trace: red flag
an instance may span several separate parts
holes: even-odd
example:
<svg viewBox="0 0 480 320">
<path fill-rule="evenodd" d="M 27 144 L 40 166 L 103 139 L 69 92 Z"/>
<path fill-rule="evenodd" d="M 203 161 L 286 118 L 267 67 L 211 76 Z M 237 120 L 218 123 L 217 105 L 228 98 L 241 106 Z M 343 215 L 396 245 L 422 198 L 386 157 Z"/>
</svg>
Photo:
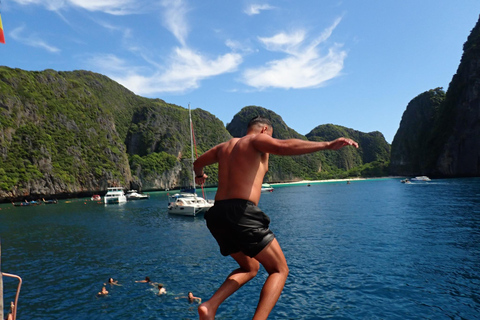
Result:
<svg viewBox="0 0 480 320">
<path fill-rule="evenodd" d="M 1 17 L 1 14 L 0 16 L 0 43 L 4 43 L 5 45 L 5 40 L 3 28 Z"/>
</svg>

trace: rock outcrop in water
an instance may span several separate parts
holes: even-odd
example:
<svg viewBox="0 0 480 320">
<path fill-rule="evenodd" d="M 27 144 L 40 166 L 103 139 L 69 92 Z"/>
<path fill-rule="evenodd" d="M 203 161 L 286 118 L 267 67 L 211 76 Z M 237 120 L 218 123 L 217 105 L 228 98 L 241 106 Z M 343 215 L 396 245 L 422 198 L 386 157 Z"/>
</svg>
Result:
<svg viewBox="0 0 480 320">
<path fill-rule="evenodd" d="M 416 97 L 409 103 L 402 117 L 399 128 L 393 140 L 391 148 L 391 171 L 399 175 L 415 176 L 416 175 L 431 175 L 431 170 L 435 165 L 435 157 L 432 156 L 431 148 L 432 130 L 438 121 L 439 109 L 441 105 L 445 100 L 445 93 L 440 87 L 423 93 Z"/>
<path fill-rule="evenodd" d="M 480 19 L 464 45 L 464 51 L 460 65 L 449 86 L 441 112 L 439 124 L 435 132 L 441 134 L 442 146 L 439 153 L 435 169 L 438 174 L 449 177 L 468 176 L 480 176 Z"/>
<path fill-rule="evenodd" d="M 404 114 L 398 131 L 392 143 L 391 172 L 397 175 L 415 175 L 424 174 L 434 177 L 457 177 L 480 176 L 480 19 L 466 41 L 462 58 L 456 73 L 453 78 L 445 95 L 440 89 L 431 90 L 420 95 L 411 101 Z"/>
</svg>

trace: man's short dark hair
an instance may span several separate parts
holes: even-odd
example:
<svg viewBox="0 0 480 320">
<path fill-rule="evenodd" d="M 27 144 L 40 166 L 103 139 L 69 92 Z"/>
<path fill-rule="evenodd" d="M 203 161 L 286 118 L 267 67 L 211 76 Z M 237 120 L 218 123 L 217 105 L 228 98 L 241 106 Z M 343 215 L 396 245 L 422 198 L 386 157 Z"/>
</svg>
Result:
<svg viewBox="0 0 480 320">
<path fill-rule="evenodd" d="M 257 117 L 252 118 L 248 124 L 247 128 L 249 128 L 254 125 L 259 124 L 267 125 L 270 127 L 272 127 L 272 124 L 270 120 L 264 117 L 260 116 L 255 116 Z"/>
</svg>

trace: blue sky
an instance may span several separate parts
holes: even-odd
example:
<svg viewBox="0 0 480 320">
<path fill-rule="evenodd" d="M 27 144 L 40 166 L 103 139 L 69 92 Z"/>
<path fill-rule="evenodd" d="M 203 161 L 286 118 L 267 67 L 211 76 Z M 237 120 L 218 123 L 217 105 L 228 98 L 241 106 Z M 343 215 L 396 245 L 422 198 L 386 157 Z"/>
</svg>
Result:
<svg viewBox="0 0 480 320">
<path fill-rule="evenodd" d="M 6 41 L 6 45 L 0 45 L 0 65 L 28 70 L 54 69 L 60 71 L 89 70 L 106 75 L 141 96 L 161 99 L 184 107 L 201 108 L 214 114 L 226 124 L 246 105 L 256 105 L 272 110 L 281 116 L 288 126 L 305 135 L 318 125 L 332 123 L 364 132 L 380 131 L 391 144 L 409 100 L 423 92 L 438 87 L 446 89 L 457 69 L 463 50 L 463 45 L 480 15 L 480 0 L 470 0 L 339 1 L 335 0 L 228 1 L 224 0 L 1 0 L 1 14 Z"/>
</svg>

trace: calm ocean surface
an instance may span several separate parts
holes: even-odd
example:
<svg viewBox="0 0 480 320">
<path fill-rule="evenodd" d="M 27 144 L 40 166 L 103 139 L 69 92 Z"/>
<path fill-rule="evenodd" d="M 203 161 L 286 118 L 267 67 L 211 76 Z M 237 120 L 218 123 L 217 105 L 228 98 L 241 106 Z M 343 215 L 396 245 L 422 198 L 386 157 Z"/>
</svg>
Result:
<svg viewBox="0 0 480 320">
<path fill-rule="evenodd" d="M 355 181 L 348 185 L 343 182 L 277 187 L 274 192 L 263 194 L 259 205 L 272 219 L 271 227 L 280 242 L 290 267 L 290 274 L 283 292 L 269 319 L 480 319 L 480 179 L 435 180 L 428 183 L 401 184 L 398 179 Z M 19 275 L 24 279 L 19 304 L 18 319 L 197 319 L 196 304 L 189 304 L 186 299 L 174 299 L 191 291 L 197 296 L 208 299 L 236 265 L 232 259 L 221 257 L 216 243 L 206 228 L 203 217 L 189 218 L 169 215 L 166 210 L 167 197 L 165 192 L 153 192 L 149 200 L 107 206 L 84 199 L 62 201 L 58 204 L 33 207 L 14 207 L 10 205 L 0 205 L 0 233 L 2 244 L 2 271 Z M 263 268 L 254 280 L 244 286 L 220 307 L 216 319 L 251 320 L 266 273 Z M 160 297 L 151 285 L 134 282 L 146 277 L 164 284 L 168 294 Z M 13 298 L 16 282 L 4 277 L 6 307 Z M 95 295 L 111 276 L 123 286 L 107 286 L 108 297 L 99 298 Z M 207 193 L 209 199 L 214 197 L 214 190 Z"/>
</svg>

